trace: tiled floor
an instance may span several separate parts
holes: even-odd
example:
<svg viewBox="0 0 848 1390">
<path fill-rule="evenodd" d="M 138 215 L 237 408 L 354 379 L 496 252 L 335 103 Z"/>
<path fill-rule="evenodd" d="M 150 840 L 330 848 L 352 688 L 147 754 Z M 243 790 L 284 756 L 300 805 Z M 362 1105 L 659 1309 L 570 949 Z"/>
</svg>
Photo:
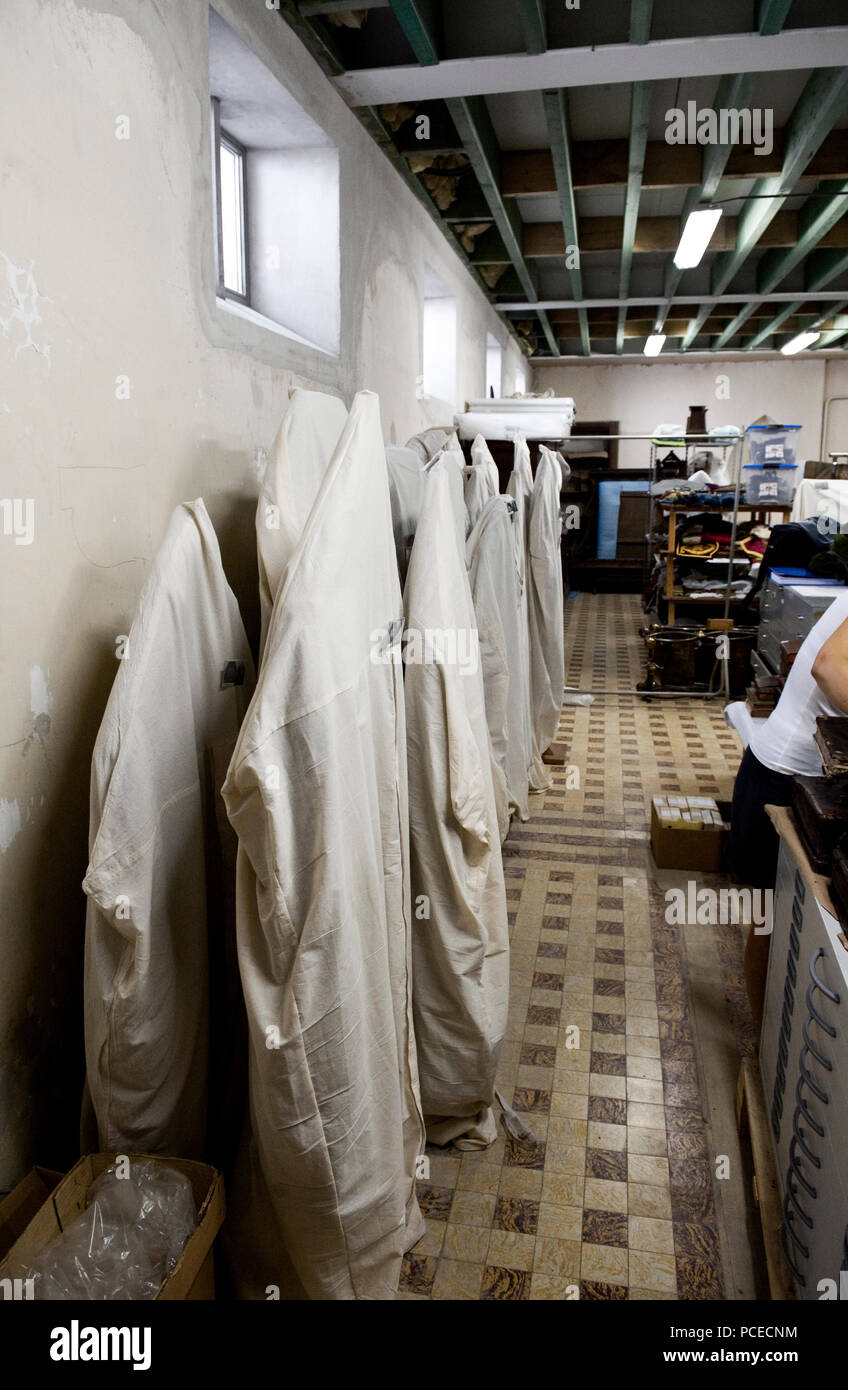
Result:
<svg viewBox="0 0 848 1390">
<path fill-rule="evenodd" d="M 715 1299 L 727 1296 L 717 1226 L 708 1110 L 700 1083 L 681 929 L 666 924 L 663 891 L 655 879 L 648 847 L 649 796 L 661 790 L 729 796 L 739 755 L 739 743 L 723 722 L 720 703 L 609 695 L 588 706 L 565 706 L 560 727 L 570 766 L 553 768 L 553 790 L 534 798 L 529 822 L 514 826 L 504 847 L 512 935 L 511 1012 L 498 1076 L 501 1093 L 532 1129 L 535 1140 L 521 1143 L 504 1134 L 489 1150 L 475 1154 L 429 1148 L 430 1180 L 419 1187 L 428 1232 L 405 1260 L 400 1299 Z M 584 689 L 631 689 L 644 672 L 644 648 L 636 633 L 642 616 L 636 596 L 580 595 L 566 603 L 567 684 Z M 723 974 L 728 1026 L 740 1050 L 750 1050 L 751 1032 L 741 979 L 741 936 L 737 928 L 718 928 L 715 946 Z"/>
</svg>

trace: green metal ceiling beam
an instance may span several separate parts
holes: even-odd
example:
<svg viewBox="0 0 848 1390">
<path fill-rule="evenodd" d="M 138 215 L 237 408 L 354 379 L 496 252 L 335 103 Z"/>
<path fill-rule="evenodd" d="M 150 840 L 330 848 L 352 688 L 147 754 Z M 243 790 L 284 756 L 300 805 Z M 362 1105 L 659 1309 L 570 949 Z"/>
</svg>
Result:
<svg viewBox="0 0 848 1390">
<path fill-rule="evenodd" d="M 742 343 L 743 350 L 753 350 L 776 332 L 788 318 L 795 316 L 803 306 L 805 300 L 801 299 L 783 306 L 780 312 L 762 326 L 753 336 Z"/>
<path fill-rule="evenodd" d="M 702 180 L 700 188 L 691 189 L 686 196 L 680 222 L 681 235 L 691 212 L 702 203 L 709 203 L 716 193 L 733 146 L 727 145 L 703 146 L 702 163 Z M 740 109 L 749 107 L 754 85 L 753 77 L 747 74 L 731 74 L 722 78 L 716 90 L 713 105 L 714 110 Z M 669 299 L 674 295 L 684 272 L 677 268 L 672 257 L 667 266 L 664 283 L 664 298 Z"/>
<path fill-rule="evenodd" d="M 848 211 L 848 179 L 839 181 L 829 181 L 820 183 L 815 191 L 819 196 L 808 198 L 799 210 L 797 240 L 793 247 L 767 250 L 757 266 L 757 290 L 764 293 L 776 287 L 804 258 Z"/>
<path fill-rule="evenodd" d="M 628 174 L 625 196 L 619 281 L 619 298 L 628 298 L 630 275 L 638 216 L 649 122 L 652 88 L 649 82 L 638 82 L 633 84 L 631 96 L 628 160 Z M 622 306 L 619 310 L 616 338 L 616 353 L 623 353 L 626 307 Z"/>
<path fill-rule="evenodd" d="M 757 27 L 761 35 L 775 35 L 781 31 L 792 4 L 792 0 L 759 0 L 757 11 Z"/>
<path fill-rule="evenodd" d="M 653 6 L 653 0 L 631 0 L 629 42 L 633 44 L 645 44 L 649 41 Z"/>
<path fill-rule="evenodd" d="M 481 97 L 448 99 L 446 105 L 458 132 L 483 195 L 489 207 L 493 221 L 500 235 L 527 299 L 533 301 L 538 299 L 538 283 L 534 268 L 529 267 L 523 255 L 523 224 L 514 199 L 505 199 L 500 190 L 499 167 L 500 150 L 485 100 Z M 528 307 L 528 314 L 537 314 L 550 350 L 554 356 L 559 356 L 559 346 L 545 311 Z"/>
<path fill-rule="evenodd" d="M 794 246 L 778 250 L 773 248 L 766 251 L 757 267 L 757 289 L 759 293 L 768 293 L 778 285 L 804 258 L 808 253 L 848 210 L 848 180 L 838 182 L 833 181 L 820 184 L 816 192 L 830 196 L 808 198 L 799 211 L 797 240 Z M 749 305 L 727 324 L 712 346 L 717 350 L 726 346 L 753 311 L 753 306 Z"/>
<path fill-rule="evenodd" d="M 814 251 L 808 258 L 804 268 L 805 272 L 804 282 L 806 290 L 811 291 L 821 289 L 848 268 L 848 251 L 828 249 Z"/>
<path fill-rule="evenodd" d="M 544 0 L 519 0 L 519 8 L 526 49 L 528 54 L 540 54 L 547 51 L 547 27 Z"/>
<path fill-rule="evenodd" d="M 566 251 L 571 247 L 576 248 L 578 265 L 568 268 L 572 295 L 576 299 L 583 299 L 582 273 L 579 264 L 579 227 L 573 181 L 570 126 L 567 95 L 559 89 L 543 91 L 543 102 L 557 185 Z M 590 340 L 587 310 L 578 308 L 577 313 L 583 355 L 590 355 Z"/>
<path fill-rule="evenodd" d="M 711 294 L 719 294 L 725 290 L 785 201 L 803 171 L 848 103 L 848 68 L 818 70 L 811 75 L 792 113 L 787 127 L 784 161 L 780 177 L 758 179 L 737 220 L 737 240 L 735 249 L 717 256 L 711 279 Z M 691 323 L 681 345 L 684 352 L 691 346 L 709 315 L 709 307 L 704 305 Z"/>
<path fill-rule="evenodd" d="M 439 63 L 439 54 L 436 33 L 429 12 L 429 8 L 419 0 L 390 0 L 391 7 L 411 47 L 420 66 L 431 66 Z"/>
</svg>

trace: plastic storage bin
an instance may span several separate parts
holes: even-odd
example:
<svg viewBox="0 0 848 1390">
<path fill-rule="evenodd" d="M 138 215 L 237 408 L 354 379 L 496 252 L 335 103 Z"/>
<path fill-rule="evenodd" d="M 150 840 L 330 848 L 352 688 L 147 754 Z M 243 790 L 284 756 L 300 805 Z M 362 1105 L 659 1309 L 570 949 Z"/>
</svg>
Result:
<svg viewBox="0 0 848 1390">
<path fill-rule="evenodd" d="M 755 425 L 748 427 L 746 431 L 749 451 L 749 466 L 785 465 L 794 467 L 796 460 L 796 443 L 801 427 L 797 425 L 784 425 L 776 426 Z"/>
<path fill-rule="evenodd" d="M 762 466 L 752 463 L 743 466 L 744 502 L 755 505 L 790 505 L 792 501 L 800 473 L 800 466 L 786 463 Z"/>
</svg>

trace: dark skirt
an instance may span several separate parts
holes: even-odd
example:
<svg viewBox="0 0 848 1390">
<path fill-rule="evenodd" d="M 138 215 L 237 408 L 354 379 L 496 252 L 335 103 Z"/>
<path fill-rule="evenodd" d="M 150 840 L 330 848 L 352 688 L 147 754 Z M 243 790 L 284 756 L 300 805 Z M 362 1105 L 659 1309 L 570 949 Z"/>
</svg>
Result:
<svg viewBox="0 0 848 1390">
<path fill-rule="evenodd" d="M 791 805 L 794 779 L 791 775 L 775 772 L 764 766 L 748 747 L 742 759 L 734 785 L 731 818 L 731 828 L 724 855 L 724 872 L 735 877 L 743 883 L 759 888 L 774 888 L 780 839 L 764 808 L 767 804 L 785 806 Z"/>
</svg>

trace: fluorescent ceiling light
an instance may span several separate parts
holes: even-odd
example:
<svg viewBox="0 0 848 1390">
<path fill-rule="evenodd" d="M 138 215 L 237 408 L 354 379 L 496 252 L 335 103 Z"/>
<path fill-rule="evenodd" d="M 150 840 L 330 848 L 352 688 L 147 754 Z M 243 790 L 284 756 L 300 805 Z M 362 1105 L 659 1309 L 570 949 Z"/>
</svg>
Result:
<svg viewBox="0 0 848 1390">
<path fill-rule="evenodd" d="M 687 220 L 674 259 L 674 265 L 682 270 L 696 267 L 700 263 L 722 214 L 721 207 L 706 207 L 692 211 Z"/>
<path fill-rule="evenodd" d="M 817 341 L 821 335 L 819 331 L 811 330 L 801 332 L 781 347 L 780 352 L 785 355 L 792 355 L 805 349 Z"/>
<path fill-rule="evenodd" d="M 652 333 L 646 340 L 643 351 L 646 356 L 658 356 L 661 352 L 666 340 L 666 335 L 661 333 Z"/>
</svg>

